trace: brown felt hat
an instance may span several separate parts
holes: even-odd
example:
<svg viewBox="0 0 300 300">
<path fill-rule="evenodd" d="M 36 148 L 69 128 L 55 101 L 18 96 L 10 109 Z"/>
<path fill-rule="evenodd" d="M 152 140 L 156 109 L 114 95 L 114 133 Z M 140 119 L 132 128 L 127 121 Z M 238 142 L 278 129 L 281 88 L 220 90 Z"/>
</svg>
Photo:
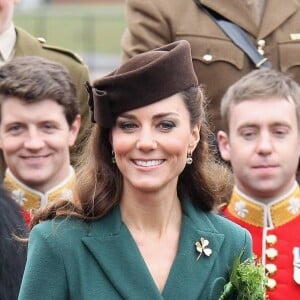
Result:
<svg viewBox="0 0 300 300">
<path fill-rule="evenodd" d="M 106 128 L 111 128 L 114 124 L 116 117 L 124 112 L 151 104 L 171 96 L 188 88 L 198 86 L 198 81 L 193 68 L 190 45 L 186 40 L 181 40 L 135 56 L 121 66 L 116 70 L 102 78 L 95 80 L 92 87 L 87 82 L 87 87 L 89 94 L 89 104 L 92 115 L 92 121 Z"/>
</svg>

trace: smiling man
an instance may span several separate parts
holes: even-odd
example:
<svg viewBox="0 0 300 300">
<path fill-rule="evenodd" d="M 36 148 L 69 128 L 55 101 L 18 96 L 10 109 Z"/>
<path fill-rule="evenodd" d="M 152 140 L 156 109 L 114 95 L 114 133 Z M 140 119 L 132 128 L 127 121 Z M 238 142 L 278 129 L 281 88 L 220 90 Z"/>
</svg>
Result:
<svg viewBox="0 0 300 300">
<path fill-rule="evenodd" d="M 269 274 L 268 289 L 269 300 L 286 299 L 298 299 L 300 294 L 300 190 L 296 179 L 296 175 L 300 153 L 300 87 L 294 80 L 274 70 L 268 69 L 262 69 L 251 72 L 230 87 L 221 102 L 221 112 L 224 122 L 225 131 L 218 131 L 218 137 L 219 147 L 222 158 L 231 163 L 234 177 L 235 185 L 229 204 L 222 207 L 222 211 L 225 216 L 249 230 L 252 235 L 255 254 L 261 257 Z"/>
<path fill-rule="evenodd" d="M 66 68 L 59 64 L 42 58 L 30 56 L 26 56 L 13 59 L 0 68 L 0 144 L 7 166 L 4 179 L 4 187 L 11 192 L 11 196 L 24 208 L 25 216 L 29 217 L 28 210 L 45 206 L 48 201 L 53 201 L 57 199 L 72 199 L 72 187 L 74 179 L 74 171 L 70 164 L 70 156 L 69 149 L 75 142 L 80 126 L 79 104 L 76 95 L 76 89 Z"/>
</svg>

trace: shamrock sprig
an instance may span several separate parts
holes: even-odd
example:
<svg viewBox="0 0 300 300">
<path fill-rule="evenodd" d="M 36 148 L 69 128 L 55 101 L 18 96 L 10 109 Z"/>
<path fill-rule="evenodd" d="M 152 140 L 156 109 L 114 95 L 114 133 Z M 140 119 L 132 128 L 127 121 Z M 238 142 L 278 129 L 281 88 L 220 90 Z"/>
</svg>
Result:
<svg viewBox="0 0 300 300">
<path fill-rule="evenodd" d="M 237 294 L 237 300 L 261 300 L 265 299 L 266 289 L 266 285 L 268 278 L 263 265 L 260 260 L 256 260 L 255 255 L 249 258 L 242 262 L 241 263 L 241 258 L 244 252 L 243 250 L 240 255 L 235 259 L 230 277 L 230 281 L 224 286 L 224 291 L 218 300 L 224 300 L 235 291 Z"/>
</svg>

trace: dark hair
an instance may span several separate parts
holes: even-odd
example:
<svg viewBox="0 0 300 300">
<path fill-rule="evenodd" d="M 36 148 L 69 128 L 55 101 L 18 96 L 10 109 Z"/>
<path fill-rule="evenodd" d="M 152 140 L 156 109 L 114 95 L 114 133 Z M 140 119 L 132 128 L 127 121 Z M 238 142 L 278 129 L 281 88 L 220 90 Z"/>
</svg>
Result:
<svg viewBox="0 0 300 300">
<path fill-rule="evenodd" d="M 4 64 L 0 69 L 0 111 L 1 109 L 1 104 L 9 97 L 16 97 L 29 103 L 39 102 L 48 99 L 53 100 L 63 107 L 66 118 L 70 127 L 79 113 L 79 104 L 76 93 L 76 88 L 66 67 L 58 63 L 40 57 L 32 56 L 19 56 Z"/>
<path fill-rule="evenodd" d="M 17 203 L 10 198 L 1 185 L 0 190 L 0 300 L 8 300 L 17 299 L 26 261 L 27 249 L 27 245 L 19 241 L 16 236 L 26 236 L 26 227 L 24 219 L 21 213 L 21 209 Z"/>
</svg>

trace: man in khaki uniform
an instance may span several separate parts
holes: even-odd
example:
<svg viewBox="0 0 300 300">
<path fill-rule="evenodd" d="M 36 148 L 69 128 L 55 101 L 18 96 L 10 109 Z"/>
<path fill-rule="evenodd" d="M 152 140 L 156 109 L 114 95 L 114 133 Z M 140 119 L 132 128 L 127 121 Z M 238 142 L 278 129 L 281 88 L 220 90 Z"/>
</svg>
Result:
<svg viewBox="0 0 300 300">
<path fill-rule="evenodd" d="M 256 68 L 243 51 L 236 46 L 204 11 L 192 0 L 175 0 L 171 1 L 165 0 L 126 0 L 126 9 L 127 29 L 122 39 L 123 61 L 137 54 L 173 41 L 184 39 L 190 43 L 194 66 L 199 82 L 205 85 L 210 99 L 209 110 L 210 116 L 215 132 L 222 128 L 219 110 L 220 100 L 226 89 L 241 77 Z M 300 0 L 292 0 L 201 0 L 202 5 L 243 28 L 260 52 L 271 62 L 273 67 L 292 76 L 300 84 Z"/>
<path fill-rule="evenodd" d="M 80 133 L 75 146 L 71 149 L 72 161 L 74 162 L 76 156 L 79 152 L 84 139 L 87 134 L 86 130 L 89 126 L 89 119 L 87 101 L 87 94 L 84 83 L 89 80 L 89 75 L 87 67 L 79 56 L 68 50 L 59 47 L 48 45 L 43 38 L 36 38 L 24 30 L 13 25 L 13 15 L 14 5 L 20 0 L 9 0 L 1 4 L 0 11 L 0 65 L 2 65 L 6 62 L 17 56 L 31 55 L 43 57 L 65 65 L 70 73 L 71 77 L 75 84 L 77 90 L 77 94 L 80 105 L 81 125 Z M 3 164 L 0 169 L 2 171 L 4 170 Z M 1 165 L 4 162 L 1 159 Z"/>
</svg>

